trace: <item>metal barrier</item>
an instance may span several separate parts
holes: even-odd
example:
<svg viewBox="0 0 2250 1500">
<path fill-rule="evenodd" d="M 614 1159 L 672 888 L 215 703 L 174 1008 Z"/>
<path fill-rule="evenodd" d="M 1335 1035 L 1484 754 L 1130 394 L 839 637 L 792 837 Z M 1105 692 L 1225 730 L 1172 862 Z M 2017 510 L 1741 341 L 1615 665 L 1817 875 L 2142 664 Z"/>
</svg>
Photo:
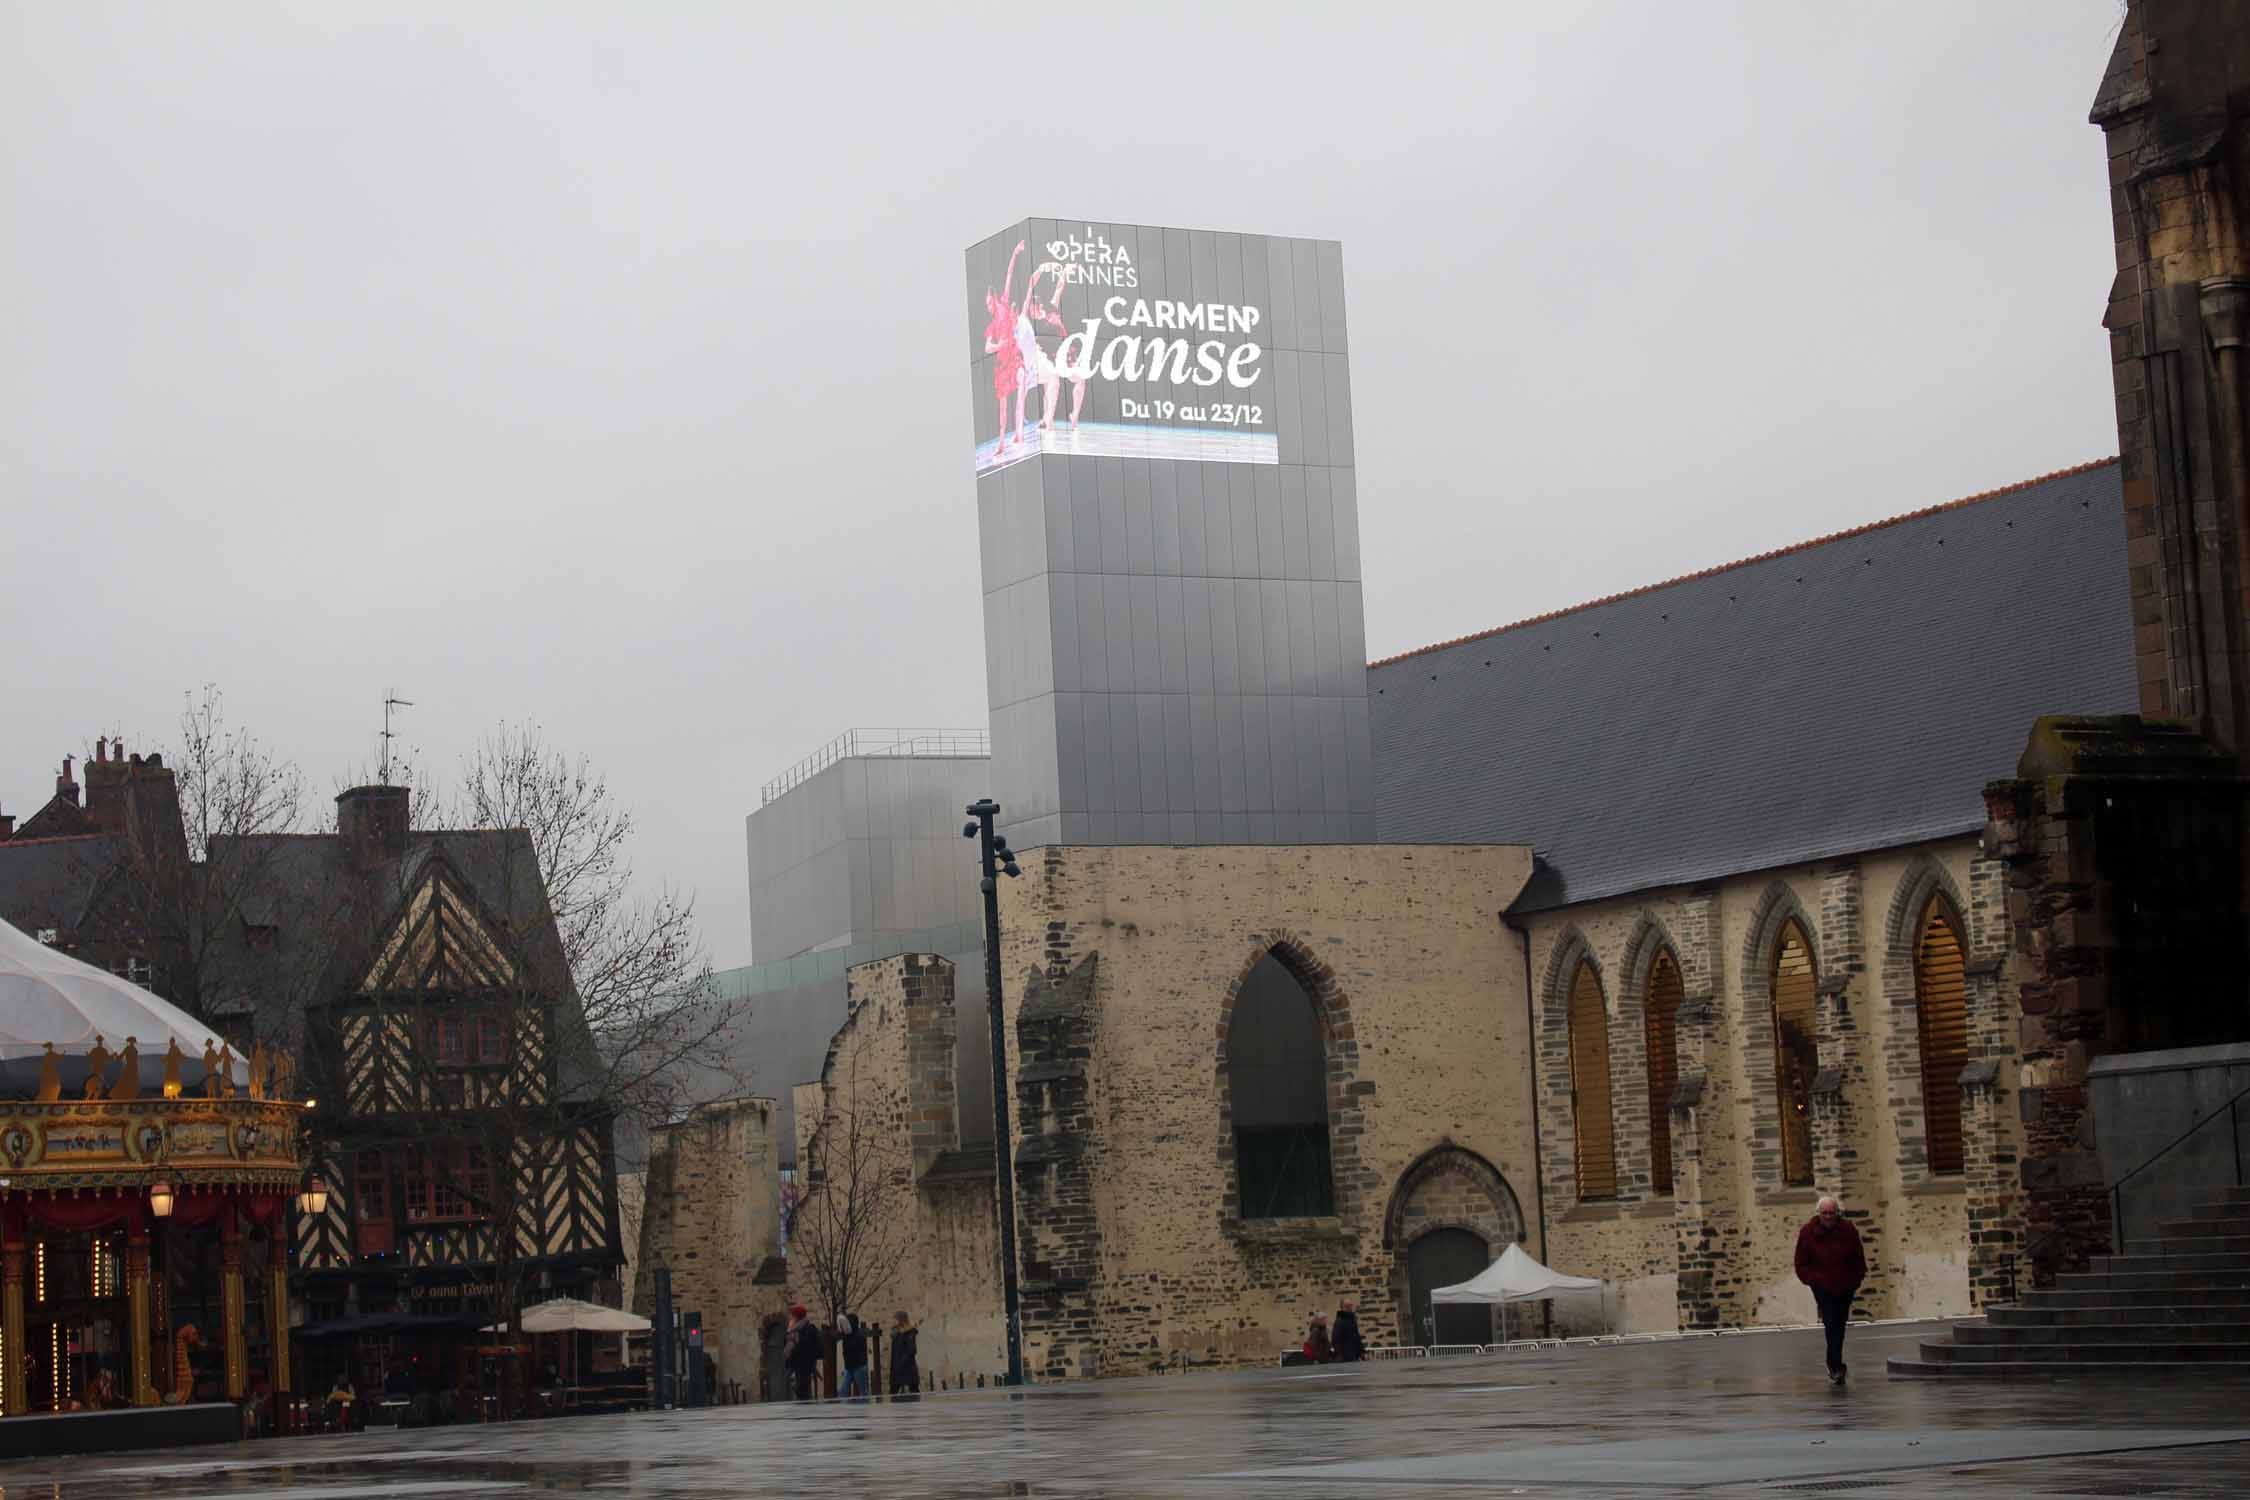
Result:
<svg viewBox="0 0 2250 1500">
<path fill-rule="evenodd" d="M 1519 1351 L 1557 1350 L 1647 1344 L 1698 1338 L 1732 1337 L 1772 1333 L 1817 1331 L 1823 1327 L 1817 1322 L 1798 1323 L 1546 1338 L 1525 1338 L 1490 1344 L 1456 1344 L 1421 1346 L 1383 1346 L 1366 1349 L 1364 1356 L 1367 1361 L 1500 1354 Z M 1857 1328 L 1905 1325 L 1934 1321 L 1926 1318 L 1852 1319 L 1847 1326 Z"/>
</svg>

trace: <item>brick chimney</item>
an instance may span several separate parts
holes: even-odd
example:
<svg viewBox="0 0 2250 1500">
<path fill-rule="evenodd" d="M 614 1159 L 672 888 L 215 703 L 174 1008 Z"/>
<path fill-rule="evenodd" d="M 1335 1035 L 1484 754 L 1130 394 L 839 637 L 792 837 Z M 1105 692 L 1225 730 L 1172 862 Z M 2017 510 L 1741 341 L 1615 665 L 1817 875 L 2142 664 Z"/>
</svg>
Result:
<svg viewBox="0 0 2250 1500">
<path fill-rule="evenodd" d="M 408 828 L 411 797 L 410 788 L 386 785 L 369 785 L 349 789 L 337 795 L 338 834 L 355 861 L 370 865 L 399 855 L 403 850 Z"/>
<path fill-rule="evenodd" d="M 86 764 L 85 805 L 89 818 L 98 830 L 110 833 L 121 832 L 126 826 L 125 784 L 129 772 L 121 740 L 114 745 L 104 737 L 96 740 L 96 755 Z"/>
<path fill-rule="evenodd" d="M 0 841 L 5 841 L 13 836 L 16 819 L 14 815 L 0 814 Z"/>
<path fill-rule="evenodd" d="M 133 756 L 125 766 L 117 797 L 120 809 L 119 823 L 154 869 L 184 870 L 188 862 L 184 826 L 175 773 L 164 766 L 160 754 L 152 753 L 145 757 Z M 118 765 L 117 745 L 112 744 L 111 766 Z"/>
<path fill-rule="evenodd" d="M 73 771 L 75 756 L 66 756 L 63 761 L 61 771 L 56 780 L 55 790 L 57 796 L 66 799 L 73 807 L 79 804 L 79 787 L 74 778 Z"/>
</svg>

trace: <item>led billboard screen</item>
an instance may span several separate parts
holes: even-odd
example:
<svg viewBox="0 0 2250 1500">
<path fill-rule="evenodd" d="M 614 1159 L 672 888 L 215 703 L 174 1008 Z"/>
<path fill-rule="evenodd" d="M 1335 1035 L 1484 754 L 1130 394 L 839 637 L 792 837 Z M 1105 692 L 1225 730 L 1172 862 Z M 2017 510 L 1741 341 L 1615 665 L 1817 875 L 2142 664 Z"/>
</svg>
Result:
<svg viewBox="0 0 2250 1500">
<path fill-rule="evenodd" d="M 969 251 L 971 358 L 976 370 L 975 470 L 981 475 L 1039 454 L 1258 464 L 1284 463 L 1283 440 L 1306 376 L 1326 387 L 1322 362 L 1300 369 L 1299 355 L 1335 353 L 1340 381 L 1343 346 L 1340 248 L 1329 242 L 1033 218 Z"/>
</svg>

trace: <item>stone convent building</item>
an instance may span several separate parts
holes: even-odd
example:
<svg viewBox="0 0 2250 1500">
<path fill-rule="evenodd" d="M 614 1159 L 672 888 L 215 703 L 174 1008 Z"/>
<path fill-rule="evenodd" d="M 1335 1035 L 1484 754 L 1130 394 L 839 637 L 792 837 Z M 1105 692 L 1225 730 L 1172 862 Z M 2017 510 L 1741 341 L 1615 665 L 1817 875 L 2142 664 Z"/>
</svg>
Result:
<svg viewBox="0 0 2250 1500">
<path fill-rule="evenodd" d="M 1805 1320 L 1789 1252 L 1818 1191 L 1840 1193 L 1869 1236 L 1875 1315 L 1963 1314 L 2018 1272 L 2016 1039 L 2001 869 L 1980 851 L 1984 783 L 2012 771 L 2037 712 L 2117 713 L 2135 698 L 2117 464 L 2104 461 L 1376 664 L 1368 671 L 1379 844 L 1274 847 L 1052 846 L 1025 854 L 1026 878 L 1000 887 L 1027 1364 L 1042 1379 L 1269 1358 L 1300 1340 L 1308 1313 L 1356 1295 L 1371 1342 L 1470 1342 L 1494 1336 L 1483 1313 L 1428 1308 L 1428 1289 L 1475 1274 L 1511 1239 L 1559 1269 L 1606 1278 L 1608 1294 L 1556 1309 L 1563 1327 L 1651 1330 Z M 896 1133 L 891 1210 L 915 1246 L 883 1299 L 924 1317 L 924 1368 L 985 1372 L 1003 1365 L 991 1156 L 961 1149 L 957 994 L 982 982 L 935 955 L 906 955 L 852 970 L 846 1023 L 796 1110 L 800 1137 L 853 1113 Z"/>
<path fill-rule="evenodd" d="M 2043 715 L 2119 715 L 2135 705 L 2134 626 L 2120 465 L 2101 462 L 1368 665 L 1342 249 L 1332 241 L 1029 218 L 967 252 L 968 306 L 999 307 L 1025 267 L 1064 291 L 1087 247 L 1141 301 L 1227 311 L 1248 431 L 1184 431 L 1103 376 L 1085 391 L 1087 426 L 1006 432 L 992 393 L 1021 380 L 977 316 L 965 345 L 975 417 L 990 763 L 951 769 L 988 784 L 1023 877 L 999 880 L 1002 1059 L 979 1046 L 982 952 L 890 946 L 848 963 L 818 1078 L 788 1080 L 798 1203 L 786 1259 L 789 1292 L 825 1310 L 918 1316 L 924 1370 L 947 1381 L 1005 1368 L 996 1211 L 1003 1170 L 1017 1206 L 1022 1345 L 1035 1379 L 1271 1359 L 1348 1295 L 1372 1344 L 1484 1343 L 1490 1315 L 1431 1306 L 1431 1290 L 1476 1275 L 1509 1243 L 1606 1288 L 1554 1313 L 1563 1327 L 1661 1330 L 1807 1318 L 1789 1266 L 1795 1231 L 1822 1190 L 1844 1196 L 1873 1248 L 1872 1312 L 1947 1315 L 2007 1290 L 2028 1254 L 2023 1110 L 2050 1107 L 2019 1067 L 2025 971 L 2005 902 L 2024 874 L 1984 845 L 1988 784 L 2026 772 L 2026 733 Z M 809 780 L 752 822 L 776 837 L 759 903 L 817 937 L 908 926 L 788 871 L 852 867 L 825 851 L 890 840 L 890 869 L 969 872 L 956 805 L 811 797 Z M 819 1295 L 805 1216 L 842 1198 L 879 1231 L 848 1294 Z M 1003 1151 L 982 1096 L 997 1062 L 1011 1107 Z"/>
</svg>

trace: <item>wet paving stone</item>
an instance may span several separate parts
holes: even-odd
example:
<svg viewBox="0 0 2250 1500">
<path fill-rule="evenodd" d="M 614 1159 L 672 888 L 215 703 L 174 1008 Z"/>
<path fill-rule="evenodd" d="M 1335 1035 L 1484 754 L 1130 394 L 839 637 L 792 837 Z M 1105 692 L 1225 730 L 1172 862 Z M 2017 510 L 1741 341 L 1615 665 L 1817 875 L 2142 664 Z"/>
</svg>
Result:
<svg viewBox="0 0 2250 1500">
<path fill-rule="evenodd" d="M 417 1500 L 428 1497 L 848 1495 L 953 1500 L 999 1497 L 1438 1496 L 1862 1495 L 1900 1500 L 1929 1496 L 2238 1496 L 2250 1493 L 2250 1382 L 1955 1384 L 1887 1380 L 1881 1359 L 1930 1329 L 1887 1326 L 1853 1333 L 1854 1380 L 1839 1390 L 1824 1379 L 1818 1333 L 1789 1332 L 1302 1370 L 1197 1372 L 1010 1392 L 969 1390 L 896 1403 L 757 1406 L 262 1442 L 221 1448 L 0 1463 L 0 1500 Z"/>
</svg>

